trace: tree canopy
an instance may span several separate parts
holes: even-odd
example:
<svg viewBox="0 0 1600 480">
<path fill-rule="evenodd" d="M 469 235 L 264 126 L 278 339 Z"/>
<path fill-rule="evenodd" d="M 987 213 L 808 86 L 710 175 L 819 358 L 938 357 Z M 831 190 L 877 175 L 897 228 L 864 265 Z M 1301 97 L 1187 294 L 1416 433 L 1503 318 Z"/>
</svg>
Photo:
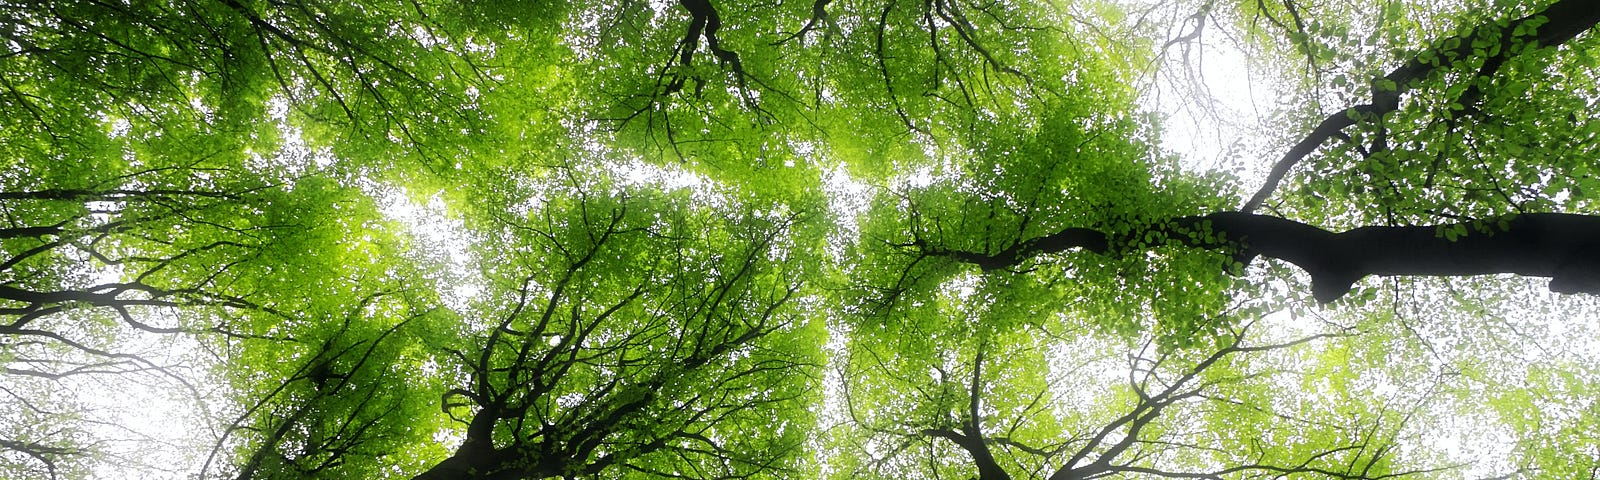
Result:
<svg viewBox="0 0 1600 480">
<path fill-rule="evenodd" d="M 397 478 L 430 479 L 643 478 L 1039 478 L 1596 478 L 1600 455 L 1600 210 L 1593 195 L 1600 158 L 1600 7 L 1588 0 L 902 1 L 730 2 L 132 1 L 71 0 L 0 5 L 0 420 L 0 478 Z M 1208 133 L 1221 143 L 1206 153 L 1177 146 Z M 1261 100 L 1240 111 L 1234 98 L 1246 83 Z"/>
</svg>

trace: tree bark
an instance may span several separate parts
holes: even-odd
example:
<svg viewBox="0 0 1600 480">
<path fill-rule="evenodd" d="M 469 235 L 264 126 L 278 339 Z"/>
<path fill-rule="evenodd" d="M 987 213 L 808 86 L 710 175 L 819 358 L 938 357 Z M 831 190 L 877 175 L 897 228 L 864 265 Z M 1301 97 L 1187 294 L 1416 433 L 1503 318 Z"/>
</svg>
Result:
<svg viewBox="0 0 1600 480">
<path fill-rule="evenodd" d="M 466 438 L 454 454 L 413 478 L 413 480 L 515 480 L 529 478 L 542 478 L 550 475 L 540 475 L 528 468 L 527 462 L 512 448 L 496 448 L 493 444 L 492 436 L 494 423 L 500 418 L 498 409 L 485 409 L 479 411 L 468 426 Z"/>
<path fill-rule="evenodd" d="M 1548 213 L 1523 214 L 1456 224 L 1409 226 L 1367 226 L 1336 233 L 1293 220 L 1241 212 L 1222 212 L 1201 216 L 1178 217 L 1113 237 L 1093 229 L 1071 228 L 1017 245 L 994 255 L 923 248 L 926 254 L 944 256 L 990 269 L 1014 266 L 1035 256 L 1080 248 L 1105 255 L 1152 247 L 1144 239 L 1229 252 L 1242 264 L 1259 255 L 1287 261 L 1305 270 L 1312 278 L 1313 296 L 1323 304 L 1342 298 L 1360 278 L 1370 275 L 1399 276 L 1466 276 L 1503 273 L 1551 278 L 1549 290 L 1563 294 L 1580 293 L 1600 294 L 1600 216 Z"/>
</svg>

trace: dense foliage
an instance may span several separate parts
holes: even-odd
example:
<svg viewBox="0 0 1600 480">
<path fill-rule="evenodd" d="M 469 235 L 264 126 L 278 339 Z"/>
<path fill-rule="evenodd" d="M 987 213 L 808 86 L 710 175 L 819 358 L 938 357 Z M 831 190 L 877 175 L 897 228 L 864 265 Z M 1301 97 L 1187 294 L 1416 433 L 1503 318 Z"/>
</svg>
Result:
<svg viewBox="0 0 1600 480">
<path fill-rule="evenodd" d="M 1600 8 L 1588 0 L 1039 2 L 935 0 L 587 2 L 61 1 L 0 4 L 0 433 L 0 478 L 387 478 L 454 479 L 595 478 L 1594 478 L 1600 467 L 1600 214 L 1593 194 L 1600 149 Z M 1271 96 L 1247 116 L 1210 97 L 1213 58 L 1240 62 Z M 1171 149 L 1186 117 L 1229 131 L 1225 161 L 1204 164 Z M 1189 112 L 1164 131 L 1162 113 Z"/>
</svg>

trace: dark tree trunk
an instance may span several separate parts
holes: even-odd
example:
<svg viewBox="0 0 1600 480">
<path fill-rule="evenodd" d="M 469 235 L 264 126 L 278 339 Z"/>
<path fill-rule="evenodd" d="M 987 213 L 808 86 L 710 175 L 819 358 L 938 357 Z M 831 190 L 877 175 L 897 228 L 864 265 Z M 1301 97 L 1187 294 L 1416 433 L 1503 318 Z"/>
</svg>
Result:
<svg viewBox="0 0 1600 480">
<path fill-rule="evenodd" d="M 467 430 L 466 438 L 454 454 L 417 476 L 412 480 L 516 480 L 549 477 L 534 472 L 514 448 L 495 448 L 492 441 L 493 425 L 499 418 L 497 409 L 486 409 L 475 414 Z"/>
<path fill-rule="evenodd" d="M 1555 292 L 1600 294 L 1600 216 L 1545 213 L 1517 215 L 1457 224 L 1410 226 L 1366 226 L 1337 234 L 1289 219 L 1238 212 L 1221 212 L 1203 216 L 1181 217 L 1111 238 L 1101 231 L 1073 227 L 1054 234 L 1025 242 L 994 255 L 924 249 L 927 254 L 947 256 L 989 269 L 1013 266 L 1036 255 L 1080 248 L 1099 253 L 1114 254 L 1150 246 L 1132 240 L 1151 234 L 1166 241 L 1192 247 L 1230 251 L 1243 264 L 1258 256 L 1277 258 L 1297 265 L 1312 276 L 1314 297 L 1324 304 L 1345 296 L 1355 282 L 1368 275 L 1441 276 L 1465 276 L 1502 273 L 1553 278 L 1548 287 Z"/>
<path fill-rule="evenodd" d="M 1548 288 L 1555 292 L 1600 294 L 1600 217 L 1565 214 L 1527 214 L 1479 222 L 1426 226 L 1367 226 L 1336 234 L 1286 219 L 1239 213 L 1220 213 L 1207 216 L 1230 239 L 1243 243 L 1245 255 L 1257 254 L 1289 261 L 1306 270 L 1312 276 L 1314 297 L 1320 302 L 1332 302 L 1347 293 L 1355 282 L 1368 275 L 1443 276 L 1465 276 L 1504 273 L 1552 278 Z M 1459 236 L 1445 234 L 1460 231 Z"/>
<path fill-rule="evenodd" d="M 462 480 L 515 479 L 526 478 L 526 475 L 520 475 L 504 467 L 506 457 L 498 454 L 492 449 L 478 448 L 470 443 L 464 445 L 451 456 L 412 479 L 416 480 Z"/>
</svg>

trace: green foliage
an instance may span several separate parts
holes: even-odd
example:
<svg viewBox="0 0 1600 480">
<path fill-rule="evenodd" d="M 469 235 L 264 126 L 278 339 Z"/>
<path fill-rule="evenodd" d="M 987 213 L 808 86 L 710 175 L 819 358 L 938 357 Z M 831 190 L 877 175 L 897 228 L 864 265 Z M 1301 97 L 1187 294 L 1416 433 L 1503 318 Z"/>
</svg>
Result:
<svg viewBox="0 0 1600 480">
<path fill-rule="evenodd" d="M 0 7 L 0 299 L 0 476 L 8 478 L 896 478 L 1170 476 L 1221 477 L 1567 477 L 1593 471 L 1596 420 L 1592 301 L 1540 297 L 1512 279 L 1364 282 L 1332 308 L 1307 302 L 1304 273 L 1260 254 L 1201 216 L 1233 209 L 1252 177 L 1199 170 L 1166 150 L 1156 109 L 1173 60 L 1223 40 L 1273 69 L 1284 89 L 1259 142 L 1280 151 L 1322 123 L 1346 125 L 1294 161 L 1266 211 L 1319 227 L 1434 224 L 1447 242 L 1505 231 L 1514 213 L 1594 213 L 1598 36 L 1586 32 L 1547 46 L 1533 40 L 1572 20 L 1540 14 L 1551 1 L 1166 2 L 1159 5 L 997 1 L 363 2 L 221 0 L 198 2 L 34 2 Z M 182 425 L 140 425 L 106 404 L 119 391 L 185 419 Z M 1505 448 L 1462 453 L 1460 437 Z"/>
<path fill-rule="evenodd" d="M 820 364 L 816 349 L 824 332 L 800 300 L 807 287 L 800 280 L 815 254 L 794 228 L 809 214 L 778 205 L 749 205 L 730 195 L 629 186 L 577 167 L 534 184 L 537 198 L 524 198 L 491 215 L 478 254 L 490 295 L 461 312 L 453 333 L 429 339 L 443 368 L 465 373 L 464 383 L 445 397 L 447 414 L 460 420 L 469 442 L 481 434 L 509 458 L 482 466 L 485 471 L 512 470 L 536 477 L 566 472 L 593 475 L 624 470 L 659 475 L 672 471 L 724 472 L 729 475 L 796 473 L 806 468 L 795 454 L 812 422 L 804 406 L 815 399 L 806 379 Z M 474 430 L 479 421 L 492 422 L 492 429 Z"/>
<path fill-rule="evenodd" d="M 1223 202 L 1203 179 L 1184 178 L 1146 143 L 1141 119 L 1091 110 L 1095 104 L 1086 99 L 1047 109 L 1037 126 L 996 123 L 967 138 L 972 147 L 944 154 L 937 164 L 901 179 L 894 195 L 881 195 L 865 215 L 863 237 L 883 240 L 863 242 L 854 279 L 868 287 L 869 302 L 919 302 L 919 296 L 942 289 L 941 282 L 971 267 L 956 266 L 950 259 L 925 256 L 926 249 L 998 254 L 1023 243 L 1072 226 L 1091 226 L 1119 239 L 1179 215 L 1210 211 Z M 1196 320 L 1222 308 L 1231 281 L 1222 276 L 1216 255 L 1184 248 L 1164 249 L 1165 240 L 1143 235 L 1113 248 L 1152 252 L 1148 255 L 1133 253 L 1106 258 L 1085 252 L 1063 254 L 1073 259 L 1064 267 L 1047 258 L 1014 268 L 1015 272 L 991 272 L 984 282 L 997 288 L 1018 289 L 994 295 L 1021 301 L 1003 310 L 1030 312 L 1072 305 L 1076 316 L 1092 318 L 1108 330 L 1129 334 L 1151 326 L 1138 323 L 1146 311 L 1161 319 L 1164 343 L 1205 336 L 1202 331 L 1215 327 Z M 1051 321 L 1055 314 L 1021 314 L 1036 321 Z"/>
</svg>

